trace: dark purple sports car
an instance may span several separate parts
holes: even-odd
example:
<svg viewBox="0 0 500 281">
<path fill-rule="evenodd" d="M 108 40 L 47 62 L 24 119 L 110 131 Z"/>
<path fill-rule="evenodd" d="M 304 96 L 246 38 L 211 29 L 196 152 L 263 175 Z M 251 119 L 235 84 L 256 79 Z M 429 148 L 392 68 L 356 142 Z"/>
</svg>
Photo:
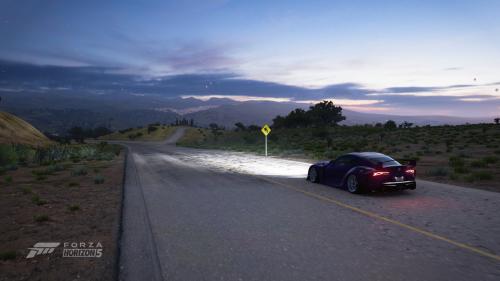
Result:
<svg viewBox="0 0 500 281">
<path fill-rule="evenodd" d="M 415 180 L 416 172 L 415 167 L 417 162 L 410 160 L 408 165 L 403 165 L 389 156 L 380 153 L 372 152 L 357 152 L 343 155 L 332 161 L 320 162 L 312 165 L 309 169 L 307 179 L 312 182 L 316 183 L 320 183 L 336 187 L 346 188 L 350 193 L 361 193 L 371 191 L 399 190 L 406 189 L 416 189 L 416 184 Z"/>
</svg>

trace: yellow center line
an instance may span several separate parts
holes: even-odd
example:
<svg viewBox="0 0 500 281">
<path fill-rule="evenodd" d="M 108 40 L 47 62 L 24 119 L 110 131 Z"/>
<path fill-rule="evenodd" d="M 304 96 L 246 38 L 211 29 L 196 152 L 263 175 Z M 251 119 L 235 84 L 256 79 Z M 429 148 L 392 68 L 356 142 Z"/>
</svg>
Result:
<svg viewBox="0 0 500 281">
<path fill-rule="evenodd" d="M 339 201 L 334 199 L 311 192 L 303 190 L 299 188 L 267 178 L 259 176 L 255 176 L 260 179 L 261 179 L 270 183 L 276 184 L 281 186 L 320 200 L 330 202 L 342 207 L 367 216 L 376 219 L 390 223 L 410 230 L 424 235 L 431 238 L 449 243 L 460 248 L 468 250 L 483 256 L 491 258 L 500 261 L 500 256 L 490 253 L 469 245 L 459 242 L 453 240 L 407 224 L 382 216 L 372 212 L 361 209 Z"/>
</svg>

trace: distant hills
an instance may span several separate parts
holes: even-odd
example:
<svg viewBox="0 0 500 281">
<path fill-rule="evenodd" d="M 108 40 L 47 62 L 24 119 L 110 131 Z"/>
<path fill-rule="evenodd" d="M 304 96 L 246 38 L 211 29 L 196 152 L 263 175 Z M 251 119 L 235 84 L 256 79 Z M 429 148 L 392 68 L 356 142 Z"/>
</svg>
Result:
<svg viewBox="0 0 500 281">
<path fill-rule="evenodd" d="M 24 144 L 36 146 L 43 146 L 49 144 L 50 142 L 47 137 L 29 123 L 11 114 L 4 112 L 0 112 L 0 144 L 9 144 L 13 143 L 18 144 Z"/>
<path fill-rule="evenodd" d="M 305 104 L 263 101 L 250 101 L 230 104 L 188 114 L 184 116 L 189 119 L 191 118 L 202 125 L 206 125 L 212 122 L 222 125 L 231 127 L 238 121 L 248 125 L 251 124 L 259 124 L 269 123 L 278 115 L 285 115 L 295 108 L 308 108 L 310 105 Z M 446 116 L 406 116 L 382 114 L 366 113 L 343 109 L 343 114 L 347 119 L 341 123 L 346 125 L 383 123 L 389 120 L 393 120 L 397 123 L 401 123 L 405 121 L 413 123 L 416 125 L 441 125 L 445 124 L 452 125 L 471 123 L 493 122 L 492 120 L 481 118 L 465 118 Z"/>
<path fill-rule="evenodd" d="M 85 92 L 79 93 L 68 93 L 50 92 L 40 93 L 27 91 L 17 92 L 4 92 L 1 93 L 3 98 L 0 108 L 23 118 L 44 132 L 60 134 L 64 134 L 72 126 L 90 127 L 105 126 L 115 130 L 141 126 L 152 123 L 173 123 L 177 119 L 194 119 L 195 124 L 202 126 L 214 123 L 228 127 L 232 127 L 236 122 L 241 122 L 247 125 L 269 123 L 278 115 L 284 115 L 296 108 L 307 108 L 309 104 L 289 102 L 255 101 L 238 102 L 227 98 L 213 98 L 206 101 L 194 98 L 172 98 L 156 95 L 143 95 L 112 93 L 98 94 Z M 383 114 L 363 113 L 344 109 L 343 114 L 347 117 L 343 123 L 348 125 L 384 122 L 390 119 L 399 123 L 406 121 L 419 125 L 432 125 L 492 122 L 492 120 L 477 118 L 466 118 L 443 116 L 404 116 Z"/>
<path fill-rule="evenodd" d="M 465 110 L 472 105 L 456 97 L 429 96 L 423 97 L 398 95 L 407 92 L 437 90 L 432 87 L 405 87 L 370 90 L 356 83 L 347 83 L 335 84 L 316 89 L 312 89 L 262 81 L 244 79 L 234 74 L 187 74 L 149 78 L 128 74 L 120 73 L 119 69 L 104 67 L 71 67 L 38 65 L 0 60 L 0 110 L 15 114 L 41 130 L 53 134 L 65 134 L 72 126 L 93 127 L 103 126 L 116 130 L 140 126 L 151 123 L 171 123 L 178 119 L 193 119 L 196 124 L 204 126 L 213 122 L 230 128 L 234 123 L 255 124 L 270 123 L 276 115 L 284 115 L 296 108 L 308 108 L 308 104 L 292 102 L 255 101 L 239 102 L 226 98 L 213 98 L 206 100 L 194 98 L 181 98 L 189 96 L 210 96 L 221 97 L 235 95 L 248 96 L 297 101 L 318 100 L 332 98 L 354 100 L 374 99 L 373 93 L 393 93 L 382 98 L 394 107 L 406 104 L 402 101 L 419 102 L 420 106 L 431 105 L 435 108 L 453 107 L 456 113 Z M 343 123 L 348 125 L 384 122 L 391 119 L 399 123 L 405 121 L 420 125 L 431 125 L 493 122 L 488 119 L 441 116 L 402 116 L 356 112 L 344 109 L 346 119 Z"/>
</svg>

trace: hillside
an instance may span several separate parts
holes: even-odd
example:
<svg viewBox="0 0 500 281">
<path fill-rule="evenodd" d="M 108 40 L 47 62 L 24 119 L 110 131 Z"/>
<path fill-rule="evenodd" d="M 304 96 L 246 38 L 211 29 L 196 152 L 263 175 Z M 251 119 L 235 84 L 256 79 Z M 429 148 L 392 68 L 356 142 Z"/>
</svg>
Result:
<svg viewBox="0 0 500 281">
<path fill-rule="evenodd" d="M 161 141 L 166 139 L 175 129 L 175 127 L 162 125 L 156 125 L 152 126 L 148 126 L 144 127 L 132 128 L 118 131 L 108 135 L 103 136 L 98 139 L 102 140 L 126 140 L 149 141 Z M 148 130 L 149 127 L 152 128 Z"/>
<path fill-rule="evenodd" d="M 50 140 L 37 129 L 27 122 L 15 116 L 5 112 L 0 112 L 0 144 L 8 144 L 13 143 L 20 144 L 24 144 L 36 146 L 41 146 L 49 144 Z"/>
</svg>

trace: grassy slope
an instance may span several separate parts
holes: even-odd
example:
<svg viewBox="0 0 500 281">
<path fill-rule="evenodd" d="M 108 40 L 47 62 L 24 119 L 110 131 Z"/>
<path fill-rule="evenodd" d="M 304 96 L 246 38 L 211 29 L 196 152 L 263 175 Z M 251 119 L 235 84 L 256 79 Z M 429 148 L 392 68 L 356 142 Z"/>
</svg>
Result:
<svg viewBox="0 0 500 281">
<path fill-rule="evenodd" d="M 15 116 L 5 112 L 0 112 L 0 144 L 11 144 L 9 143 L 23 144 L 35 146 L 43 146 L 51 143 L 49 139 L 39 131 L 27 122 Z"/>
<path fill-rule="evenodd" d="M 141 128 L 135 128 L 131 130 L 124 132 L 120 132 L 118 131 L 108 135 L 98 138 L 104 140 L 126 140 L 149 141 L 161 141 L 165 139 L 172 133 L 175 131 L 175 127 L 159 125 L 155 127 L 158 129 L 148 134 L 147 127 Z M 136 135 L 141 134 L 140 137 Z"/>
<path fill-rule="evenodd" d="M 269 151 L 270 155 L 297 158 L 306 158 L 311 160 L 326 159 L 333 159 L 343 153 L 355 151 L 376 151 L 385 153 L 397 159 L 408 158 L 417 158 L 419 177 L 441 182 L 445 182 L 486 188 L 500 191 L 500 133 L 500 126 L 491 124 L 481 125 L 443 126 L 400 129 L 389 131 L 379 128 L 356 126 L 331 128 L 327 130 L 315 129 L 291 129 L 273 130 L 268 138 Z M 216 136 L 208 129 L 191 129 L 177 144 L 185 146 L 224 149 L 253 152 L 263 154 L 264 138 L 260 131 L 247 132 L 221 131 L 220 135 Z"/>
</svg>

